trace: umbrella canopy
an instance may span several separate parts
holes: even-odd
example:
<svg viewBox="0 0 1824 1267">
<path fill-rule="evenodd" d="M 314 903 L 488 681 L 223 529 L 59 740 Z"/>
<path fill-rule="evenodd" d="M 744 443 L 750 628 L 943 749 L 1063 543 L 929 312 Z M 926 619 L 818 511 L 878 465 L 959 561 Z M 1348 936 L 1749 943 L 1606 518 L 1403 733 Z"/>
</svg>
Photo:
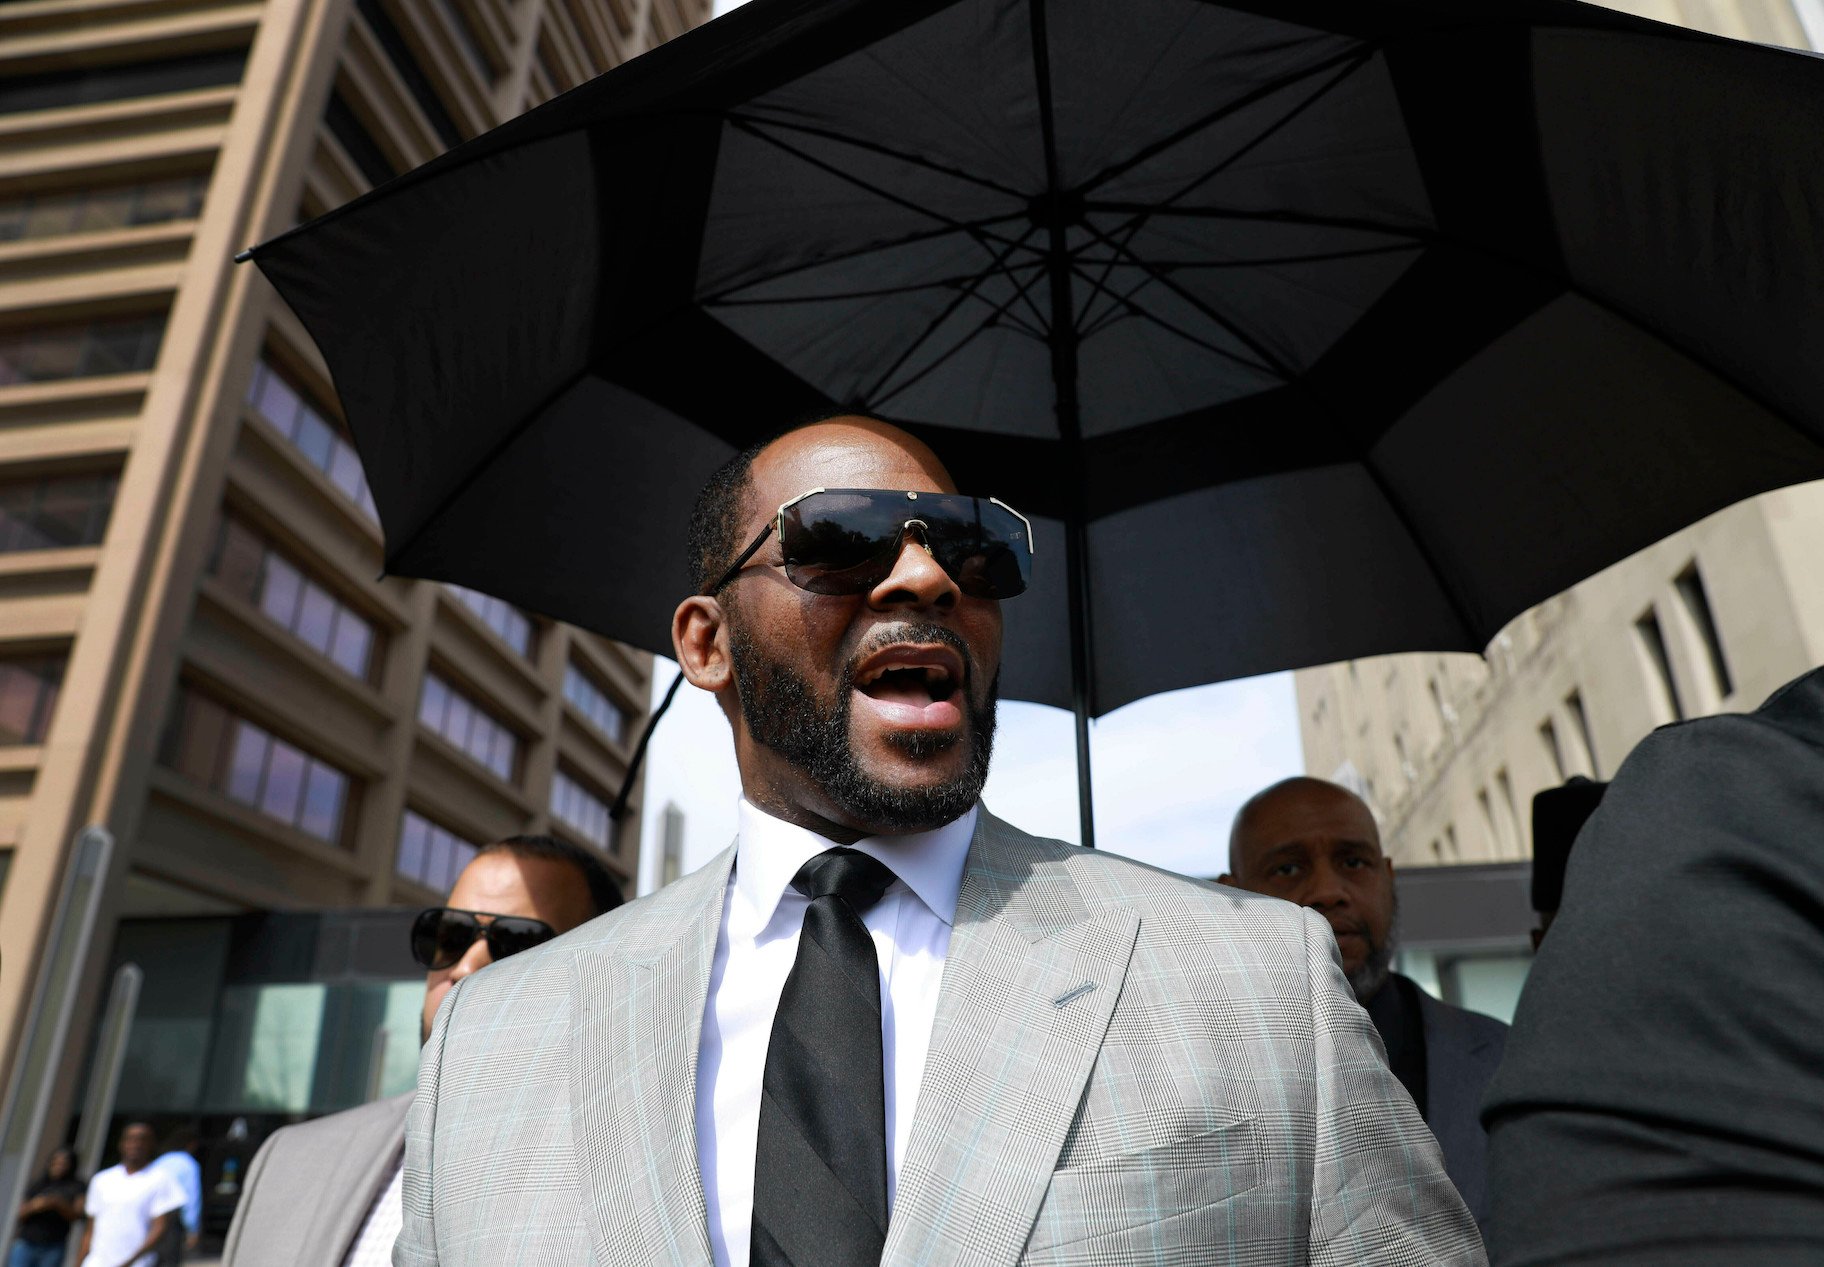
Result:
<svg viewBox="0 0 1824 1267">
<path fill-rule="evenodd" d="M 1159 690 L 1402 649 L 1479 651 L 1518 612 L 1714 509 L 1824 471 L 1824 239 L 1823 63 L 1802 54 L 1732 43 L 1562 0 L 1122 0 L 757 0 L 252 253 L 327 357 L 379 507 L 391 572 L 457 581 L 638 645 L 667 651 L 670 610 L 687 589 L 682 530 L 696 487 L 717 463 L 798 411 L 839 402 L 903 423 L 933 444 L 966 491 L 1001 497 L 1036 520 L 1035 587 L 1008 607 L 1007 694 L 1098 714 Z"/>
</svg>

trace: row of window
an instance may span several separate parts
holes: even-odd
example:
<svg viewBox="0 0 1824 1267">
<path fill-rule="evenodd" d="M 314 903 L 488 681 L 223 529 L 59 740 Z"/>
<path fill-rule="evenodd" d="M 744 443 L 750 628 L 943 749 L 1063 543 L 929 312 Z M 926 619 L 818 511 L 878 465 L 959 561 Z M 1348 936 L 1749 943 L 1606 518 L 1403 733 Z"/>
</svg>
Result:
<svg viewBox="0 0 1824 1267">
<path fill-rule="evenodd" d="M 483 707 L 433 671 L 425 676 L 418 716 L 420 722 L 502 780 L 510 782 L 516 779 L 521 741 L 515 733 Z"/>
<path fill-rule="evenodd" d="M 364 511 L 370 520 L 377 521 L 378 517 L 359 456 L 350 441 L 294 386 L 265 359 L 256 363 L 247 394 L 248 403 L 279 431 L 307 462 L 325 475 L 334 486 Z"/>
<path fill-rule="evenodd" d="M 333 844 L 345 844 L 354 784 L 351 775 L 226 709 L 208 696 L 187 688 L 182 691 L 165 739 L 164 763 L 199 784 L 318 839 Z"/>
<path fill-rule="evenodd" d="M 0 242 L 53 237 L 192 219 L 199 216 L 209 180 L 209 172 L 199 172 L 157 180 L 77 190 L 34 194 L 0 200 Z"/>
<path fill-rule="evenodd" d="M 454 584 L 447 584 L 446 588 L 465 607 L 478 616 L 486 626 L 522 657 L 532 658 L 534 643 L 534 629 L 531 620 L 517 608 L 501 599 Z"/>
<path fill-rule="evenodd" d="M 611 741 L 618 744 L 624 741 L 627 725 L 627 713 L 577 665 L 571 663 L 566 665 L 563 687 L 564 698 L 592 725 Z"/>
<path fill-rule="evenodd" d="M 0 661 L 0 746 L 35 745 L 43 742 L 56 706 L 66 664 L 65 657 L 59 655 Z"/>
<path fill-rule="evenodd" d="M 550 811 L 554 817 L 571 827 L 588 841 L 606 850 L 614 849 L 613 824 L 609 804 L 561 769 L 554 773 L 550 791 Z"/>
<path fill-rule="evenodd" d="M 155 365 L 166 319 L 162 314 L 93 319 L 86 322 L 38 325 L 0 332 L 0 386 L 149 371 Z"/>
<path fill-rule="evenodd" d="M 52 476 L 0 482 L 0 553 L 97 545 L 103 540 L 119 478 L 111 473 Z"/>
<path fill-rule="evenodd" d="M 64 108 L 222 86 L 240 82 L 246 56 L 245 48 L 122 64 L 83 67 L 26 75 L 14 75 L 0 81 L 0 114 Z"/>
<path fill-rule="evenodd" d="M 377 664 L 380 638 L 373 624 L 339 599 L 278 550 L 263 534 L 235 518 L 223 517 L 209 569 L 234 594 L 258 608 L 271 619 L 355 678 L 371 681 Z"/>
<path fill-rule="evenodd" d="M 395 861 L 395 870 L 400 875 L 439 892 L 447 892 L 454 884 L 459 873 L 478 853 L 477 845 L 434 823 L 408 808 L 403 814 Z"/>
</svg>

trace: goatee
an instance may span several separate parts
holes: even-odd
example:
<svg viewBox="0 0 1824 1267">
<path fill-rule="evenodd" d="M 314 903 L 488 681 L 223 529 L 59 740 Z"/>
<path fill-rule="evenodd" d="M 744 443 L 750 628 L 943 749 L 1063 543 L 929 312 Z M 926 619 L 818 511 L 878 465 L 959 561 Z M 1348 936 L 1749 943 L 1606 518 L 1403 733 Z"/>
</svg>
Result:
<svg viewBox="0 0 1824 1267">
<path fill-rule="evenodd" d="M 963 708 L 969 748 L 967 764 L 955 778 L 937 785 L 906 787 L 893 785 L 867 774 L 855 755 L 851 732 L 852 667 L 845 665 L 832 699 L 819 699 L 808 681 L 788 665 L 766 655 L 730 613 L 730 647 L 740 706 L 750 736 L 801 770 L 849 819 L 883 833 L 906 833 L 933 829 L 964 815 L 979 798 L 987 776 L 996 721 L 998 674 L 979 707 L 971 697 L 973 663 L 966 646 L 953 630 L 934 624 L 904 624 L 877 633 L 866 649 L 906 642 L 943 644 L 959 652 L 967 669 L 955 697 Z M 914 731 L 889 734 L 888 741 L 913 759 L 934 756 L 963 741 L 963 735 Z"/>
</svg>

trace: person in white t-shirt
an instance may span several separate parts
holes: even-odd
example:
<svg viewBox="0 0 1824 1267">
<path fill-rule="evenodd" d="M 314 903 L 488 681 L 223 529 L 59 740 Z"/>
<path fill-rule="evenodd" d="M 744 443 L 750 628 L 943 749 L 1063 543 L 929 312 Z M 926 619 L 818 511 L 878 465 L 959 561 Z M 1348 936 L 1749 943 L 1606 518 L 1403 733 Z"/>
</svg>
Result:
<svg viewBox="0 0 1824 1267">
<path fill-rule="evenodd" d="M 150 1167 L 155 1140 L 154 1130 L 146 1123 L 131 1123 L 123 1130 L 119 1144 L 121 1163 L 98 1173 L 89 1183 L 85 1205 L 87 1216 L 81 1250 L 81 1267 L 153 1267 L 156 1249 L 172 1216 L 184 1206 L 186 1198 L 182 1188 L 168 1172 Z"/>
</svg>

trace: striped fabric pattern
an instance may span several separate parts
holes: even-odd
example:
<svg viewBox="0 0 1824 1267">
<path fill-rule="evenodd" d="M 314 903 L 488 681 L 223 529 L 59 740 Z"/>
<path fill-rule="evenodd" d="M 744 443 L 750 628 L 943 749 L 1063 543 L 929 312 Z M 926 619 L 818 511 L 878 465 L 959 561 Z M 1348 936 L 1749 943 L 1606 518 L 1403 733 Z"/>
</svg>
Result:
<svg viewBox="0 0 1824 1267">
<path fill-rule="evenodd" d="M 1282 902 L 1188 880 L 1116 856 L 1029 837 L 983 812 L 966 868 L 928 1062 L 882 1260 L 894 1267 L 934 1264 L 1476 1265 L 1486 1262 L 1474 1224 L 1444 1174 L 1437 1145 L 1384 1061 L 1368 1019 L 1348 994 L 1329 931 L 1319 918 Z M 447 999 L 424 1057 L 409 1127 L 400 1267 L 594 1262 L 708 1265 L 710 1258 L 693 1127 L 696 1052 L 731 849 L 695 874 L 540 948 L 466 979 Z"/>
</svg>

